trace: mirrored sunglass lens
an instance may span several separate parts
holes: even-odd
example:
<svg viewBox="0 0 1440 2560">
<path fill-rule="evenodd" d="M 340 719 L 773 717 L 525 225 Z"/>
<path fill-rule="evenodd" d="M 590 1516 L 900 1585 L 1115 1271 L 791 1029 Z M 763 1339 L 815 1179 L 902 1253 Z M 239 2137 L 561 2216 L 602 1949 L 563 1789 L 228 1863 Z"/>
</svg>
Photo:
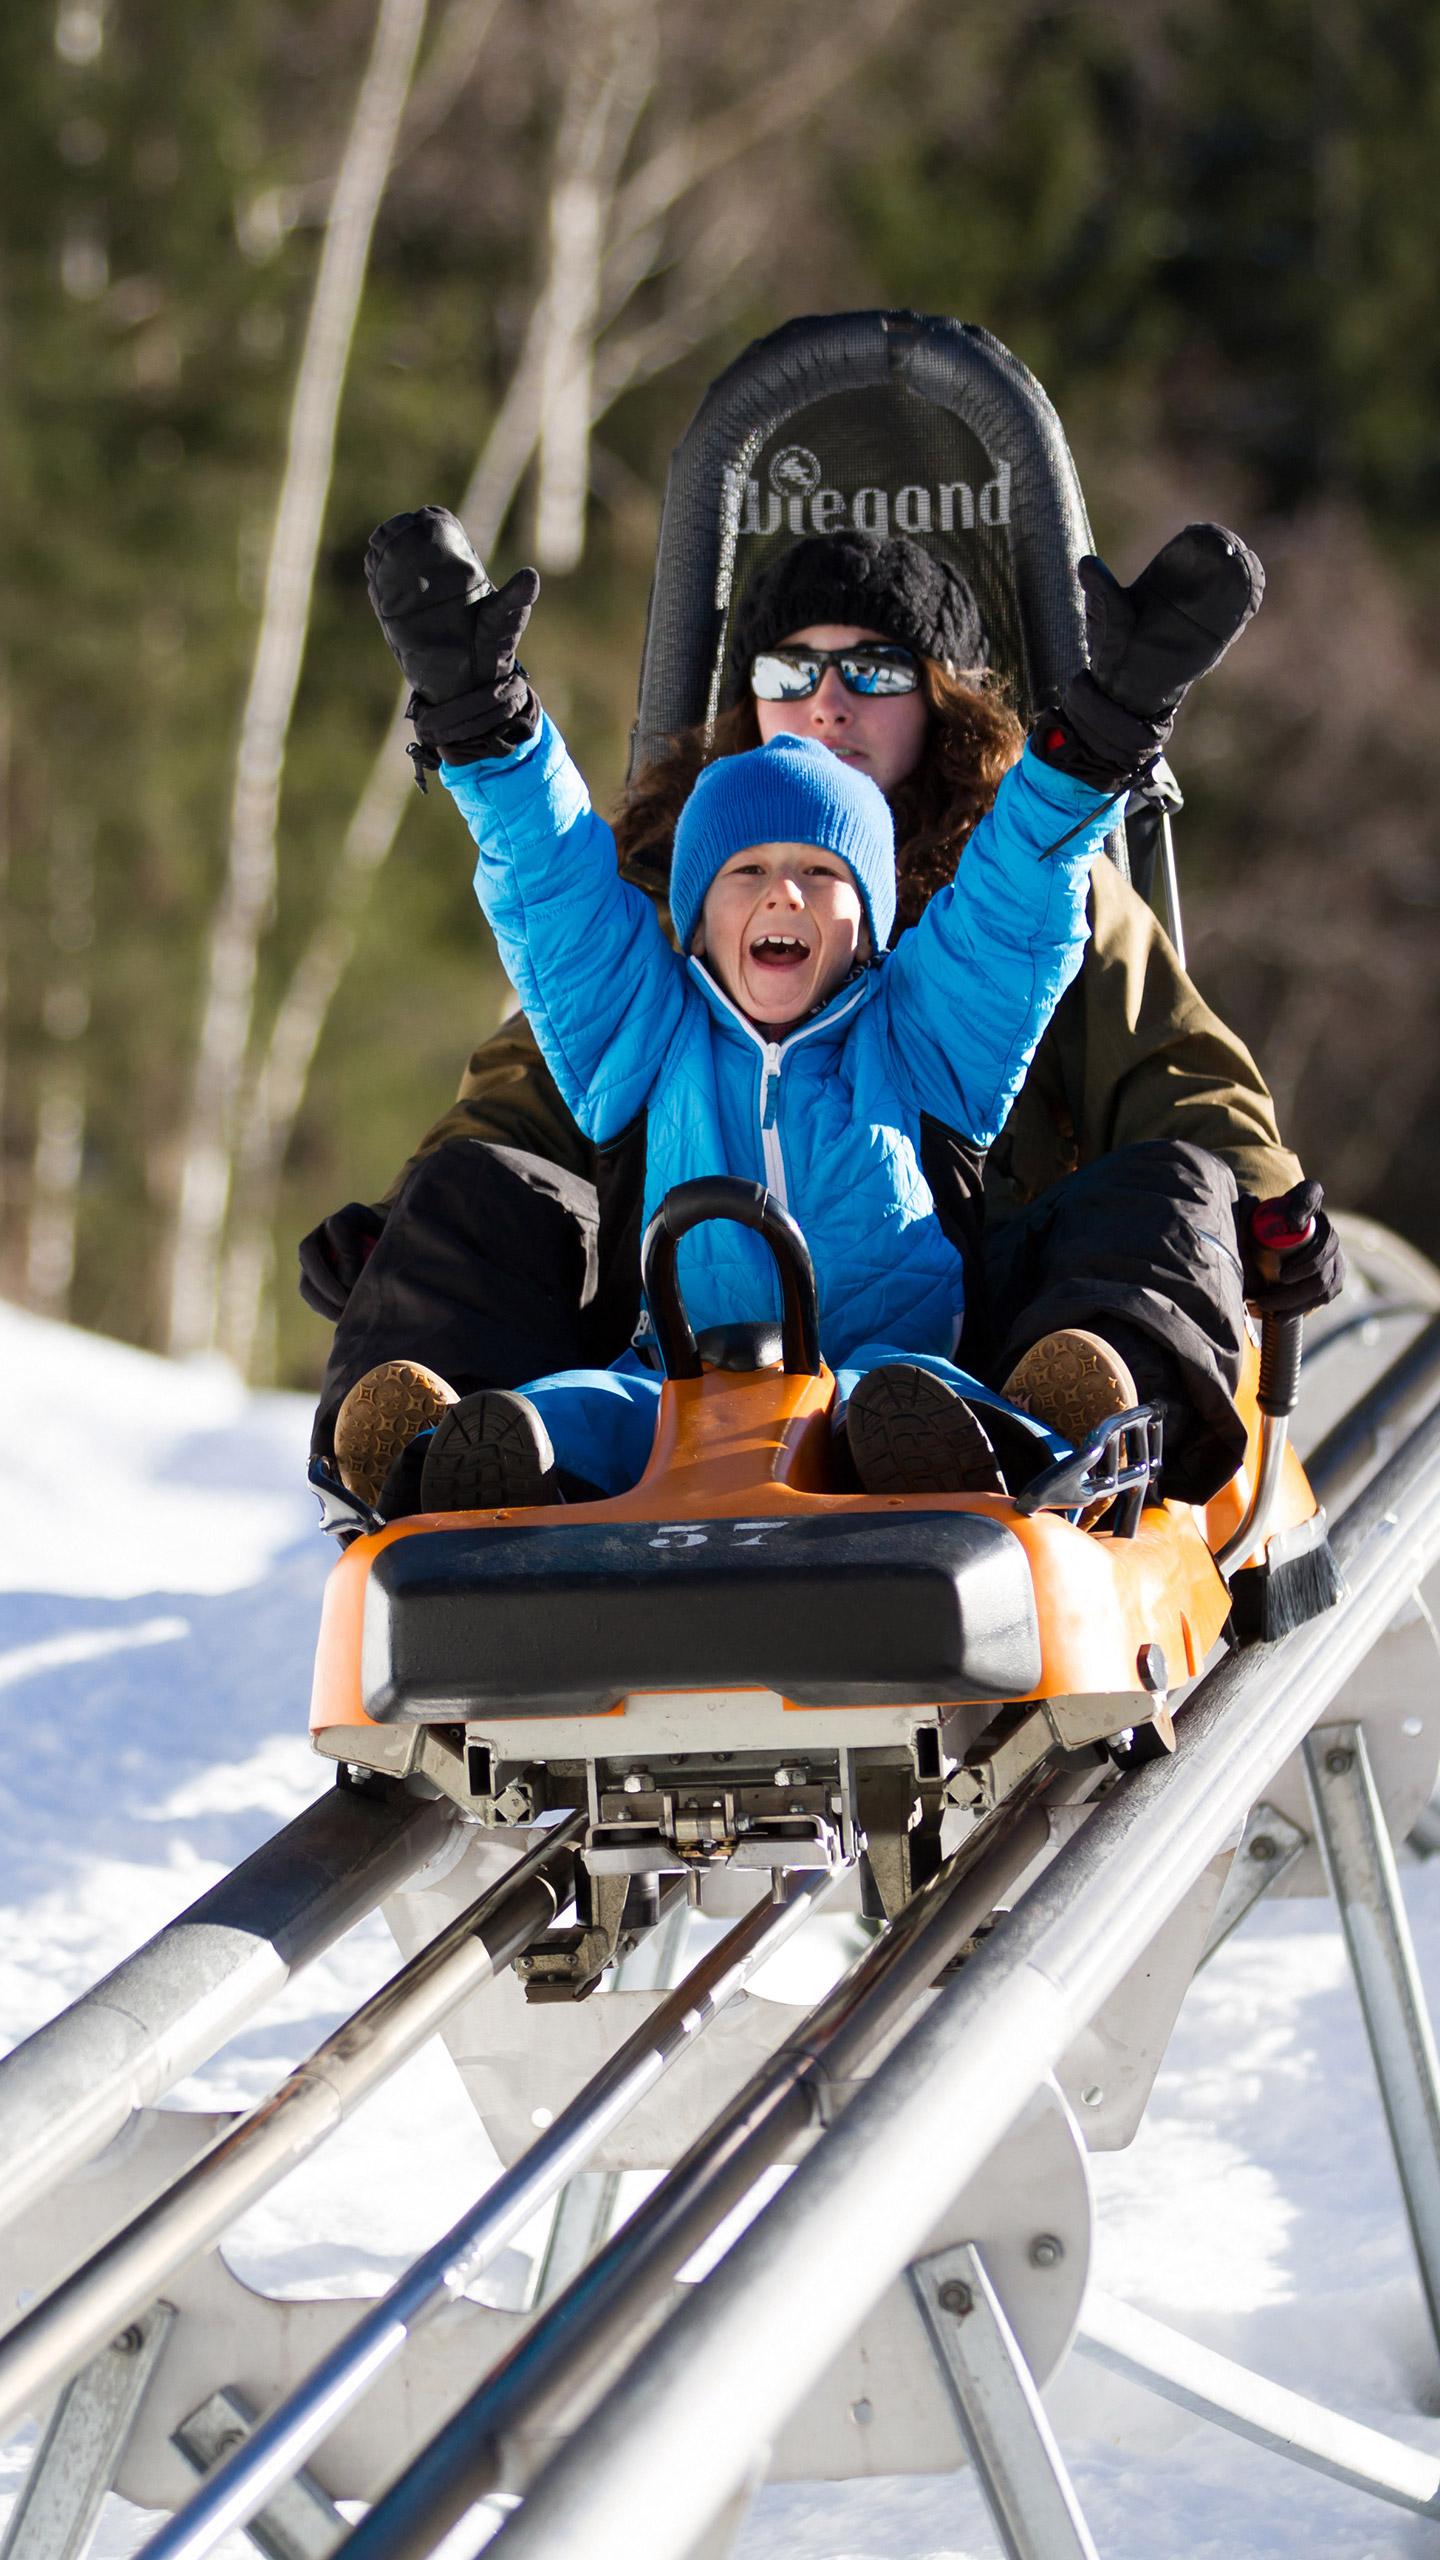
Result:
<svg viewBox="0 0 1440 2560">
<path fill-rule="evenodd" d="M 842 678 L 849 690 L 868 697 L 904 695 L 914 690 L 918 681 L 918 672 L 914 660 L 907 657 L 880 658 L 870 655 L 843 658 L 840 663 Z"/>
<path fill-rule="evenodd" d="M 815 691 L 819 678 L 820 669 L 813 659 L 789 659 L 766 653 L 757 656 L 752 665 L 751 686 L 755 698 L 774 701 L 802 699 Z"/>
</svg>

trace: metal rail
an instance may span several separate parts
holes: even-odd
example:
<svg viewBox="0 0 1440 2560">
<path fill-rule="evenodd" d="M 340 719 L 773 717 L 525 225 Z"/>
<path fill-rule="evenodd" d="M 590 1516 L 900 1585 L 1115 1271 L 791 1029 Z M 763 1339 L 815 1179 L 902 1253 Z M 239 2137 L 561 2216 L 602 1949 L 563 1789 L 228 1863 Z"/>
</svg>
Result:
<svg viewBox="0 0 1440 2560">
<path fill-rule="evenodd" d="M 64 2176 L 102 2150 L 136 2109 L 160 2096 L 438 1849 L 454 1818 L 449 1808 L 410 1796 L 394 1786 L 356 1788 L 335 1786 L 97 1984 L 0 2061 L 0 2227 L 20 2217 Z"/>
<path fill-rule="evenodd" d="M 1338 1608 L 1284 1642 L 1230 1657 L 1203 1681 L 1183 1714 L 1175 1757 L 1140 1768 L 1111 1794 L 983 1944 L 689 2300 L 673 2314 L 540 2475 L 492 2545 L 512 2560 L 631 2560 L 637 2515 L 645 2515 L 647 2560 L 679 2560 L 745 2478 L 755 2449 L 772 2437 L 891 2281 L 917 2255 L 942 2212 L 1009 2131 L 1032 2093 L 1162 1927 L 1211 1857 L 1239 1831 L 1247 1811 L 1440 1552 L 1440 1414 L 1432 1414 L 1345 1515 L 1334 1534 L 1350 1593 Z M 824 2321 L 796 2321 L 796 2300 L 824 2299 Z"/>
<path fill-rule="evenodd" d="M 1318 1500 L 1333 1511 L 1353 1493 L 1364 1475 L 1392 1455 L 1399 1437 L 1414 1427 L 1440 1396 L 1440 1316 L 1434 1316 L 1349 1411 L 1338 1419 L 1305 1459 L 1306 1473 Z"/>
<path fill-rule="evenodd" d="M 1010 1799 L 980 1839 L 962 1845 L 872 1948 L 738 2093 L 609 2242 L 568 2286 L 355 2528 L 346 2545 L 347 2560 L 420 2560 L 474 2501 L 504 2483 L 506 2441 L 516 2434 L 574 2424 L 582 2396 L 619 2347 L 636 2342 L 667 2298 L 672 2279 L 776 2160 L 835 2113 L 862 2064 L 929 1990 L 1003 1892 L 1045 1847 L 1049 1835 L 1038 1772 L 1029 1790 Z"/>
<path fill-rule="evenodd" d="M 609 2130 L 629 2112 L 799 1925 L 836 1880 L 827 1870 L 789 1876 L 783 1897 L 756 1905 L 691 1972 L 528 2149 L 356 2324 L 288 2399 L 271 2411 L 250 2438 L 209 2476 L 199 2493 L 144 2547 L 154 2560 L 197 2560 L 231 2528 L 248 2520 L 403 2348 L 413 2332 L 464 2290 L 534 2213 L 583 2165 Z"/>
<path fill-rule="evenodd" d="M 453 1920 L 265 2099 L 228 2129 L 167 2188 L 0 2339 L 0 2431 L 34 2408 L 50 2385 L 69 2374 L 156 2299 L 166 2279 L 330 2134 L 357 2103 L 419 2048 L 460 2000 L 504 1967 L 549 1925 L 571 1891 L 575 1854 L 587 1817 L 578 1813 L 546 1834 L 526 1856 Z"/>
</svg>

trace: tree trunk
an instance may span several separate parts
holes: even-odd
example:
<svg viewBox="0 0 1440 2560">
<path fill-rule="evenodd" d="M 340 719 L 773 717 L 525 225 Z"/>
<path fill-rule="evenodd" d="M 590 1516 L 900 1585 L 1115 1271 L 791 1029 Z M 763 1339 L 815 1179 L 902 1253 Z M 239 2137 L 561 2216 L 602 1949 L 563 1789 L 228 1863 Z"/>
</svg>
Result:
<svg viewBox="0 0 1440 2560">
<path fill-rule="evenodd" d="M 427 0 L 380 0 L 373 50 L 363 78 L 330 210 L 290 415 L 287 454 L 272 533 L 263 610 L 236 757 L 226 878 L 210 938 L 205 996 L 195 1060 L 175 1219 L 168 1336 L 171 1353 L 190 1353 L 215 1343 L 220 1252 L 229 1196 L 236 1116 L 251 1031 L 260 942 L 270 917 L 276 885 L 276 830 L 285 751 L 308 627 L 315 565 L 332 472 L 336 422 L 379 204 L 383 196 L 425 19 Z"/>
<path fill-rule="evenodd" d="M 86 1115 L 83 1041 L 90 1019 L 90 955 L 94 937 L 93 823 L 69 824 L 57 816 L 52 830 L 48 865 L 51 972 L 42 1010 L 45 1048 L 37 1079 L 34 1138 L 22 1292 L 25 1304 L 36 1312 L 62 1320 L 68 1318 L 74 1269 Z"/>
<path fill-rule="evenodd" d="M 8 1142 L 11 1030 L 9 1000 L 10 988 L 8 934 L 0 936 L 0 1241 L 7 1236 L 12 1198 L 11 1164 Z M 0 660 L 0 916 L 6 912 L 10 889 L 12 835 L 11 706 L 7 670 Z"/>
<path fill-rule="evenodd" d="M 547 399 L 564 395 L 562 361 L 585 311 L 594 315 L 606 209 L 644 94 L 644 83 L 626 79 L 627 55 L 617 46 L 617 18 L 582 20 L 593 39 L 574 58 L 556 131 L 547 219 L 547 268 L 516 366 L 458 510 L 481 554 L 493 547 L 538 443 L 544 438 Z M 353 952 L 375 872 L 388 856 L 398 831 L 413 775 L 404 750 L 404 688 L 342 843 L 325 908 L 283 993 L 245 1116 L 236 1165 L 236 1213 L 225 1259 L 220 1338 L 228 1356 L 251 1374 L 271 1251 L 276 1188 L 327 1016 Z M 592 273 L 588 281 L 577 275 L 577 232 L 566 211 L 577 192 L 594 200 L 580 235 L 589 246 Z M 584 338 L 585 450 L 589 454 L 590 337 Z M 618 25 L 640 14 L 648 21 L 648 0 L 637 13 L 628 0 Z"/>
</svg>

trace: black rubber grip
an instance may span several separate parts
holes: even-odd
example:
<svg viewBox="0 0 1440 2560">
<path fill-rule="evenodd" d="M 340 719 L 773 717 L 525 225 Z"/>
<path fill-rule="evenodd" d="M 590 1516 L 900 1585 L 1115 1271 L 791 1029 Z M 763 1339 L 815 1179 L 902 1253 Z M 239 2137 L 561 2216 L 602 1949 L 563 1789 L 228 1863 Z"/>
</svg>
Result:
<svg viewBox="0 0 1440 2560">
<path fill-rule="evenodd" d="M 1272 1418 L 1287 1418 L 1294 1412 L 1298 1398 L 1303 1336 L 1303 1317 L 1298 1314 L 1266 1314 L 1262 1318 L 1257 1402 L 1262 1413 Z"/>
<path fill-rule="evenodd" d="M 769 1246 L 779 1272 L 782 1300 L 782 1358 L 787 1373 L 818 1375 L 821 1368 L 817 1293 L 813 1265 L 801 1228 L 761 1184 L 717 1174 L 672 1186 L 649 1223 L 641 1247 L 641 1277 L 666 1375 L 672 1379 L 700 1377 L 703 1364 L 679 1286 L 677 1264 L 678 1243 L 693 1228 L 712 1219 L 728 1220 L 756 1230 Z"/>
</svg>

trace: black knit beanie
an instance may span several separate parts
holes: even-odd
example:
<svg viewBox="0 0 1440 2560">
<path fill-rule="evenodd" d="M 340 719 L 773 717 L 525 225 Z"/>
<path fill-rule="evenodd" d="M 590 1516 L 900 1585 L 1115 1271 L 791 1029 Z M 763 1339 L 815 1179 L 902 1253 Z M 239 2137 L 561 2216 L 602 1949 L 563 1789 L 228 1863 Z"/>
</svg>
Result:
<svg viewBox="0 0 1440 2560">
<path fill-rule="evenodd" d="M 886 538 L 859 530 L 847 529 L 803 538 L 758 570 L 739 599 L 731 635 L 725 699 L 733 702 L 744 690 L 752 658 L 800 629 L 829 623 L 865 627 L 959 672 L 983 665 L 988 652 L 978 610 L 967 583 L 950 565 L 904 534 Z"/>
</svg>

